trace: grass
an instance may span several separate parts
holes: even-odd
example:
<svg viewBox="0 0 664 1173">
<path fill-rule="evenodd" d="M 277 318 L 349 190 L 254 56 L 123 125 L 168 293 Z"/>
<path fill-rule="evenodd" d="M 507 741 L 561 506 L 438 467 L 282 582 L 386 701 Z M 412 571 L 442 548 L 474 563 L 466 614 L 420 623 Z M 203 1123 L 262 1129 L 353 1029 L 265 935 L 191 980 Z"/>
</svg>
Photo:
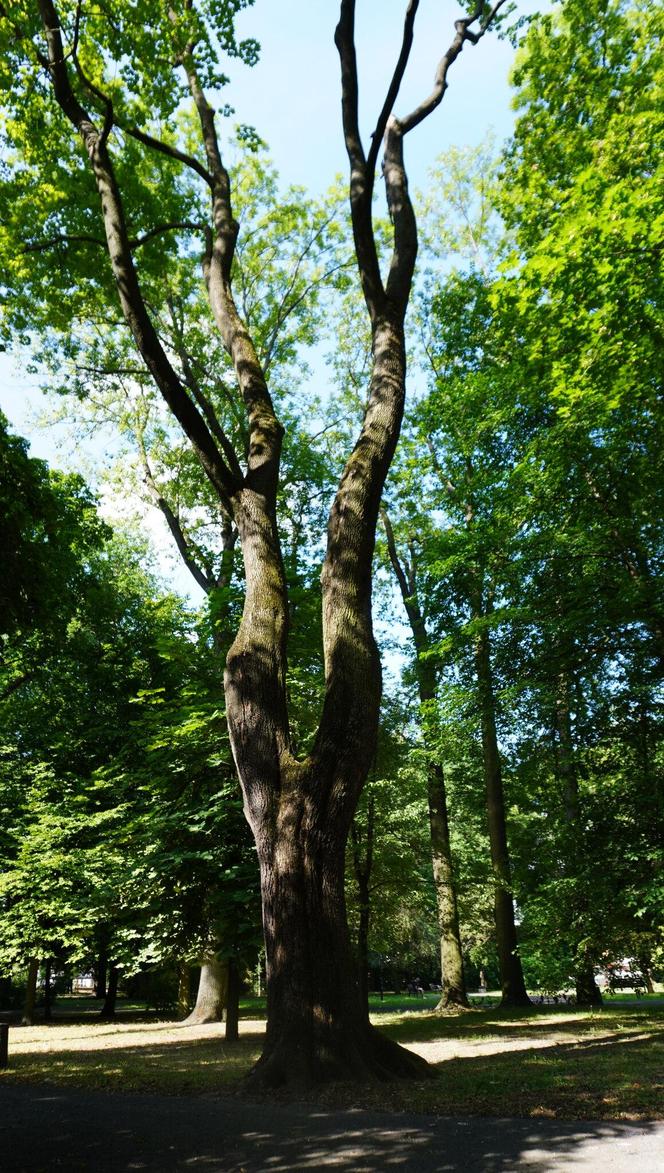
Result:
<svg viewBox="0 0 664 1173">
<path fill-rule="evenodd" d="M 379 1005 L 373 1018 L 390 1037 L 424 1055 L 432 1065 L 433 1078 L 412 1084 L 336 1085 L 309 1095 L 324 1106 L 356 1106 L 447 1115 L 537 1116 L 564 1119 L 663 1119 L 664 1013 L 660 1005 L 612 1003 L 597 1012 L 547 1006 L 523 1012 L 507 1013 L 485 1008 L 456 1015 L 434 1015 L 426 1001 L 393 997 Z M 56 1019 L 52 1024 L 10 1030 L 10 1068 L 0 1072 L 0 1082 L 44 1082 L 71 1087 L 97 1088 L 113 1092 L 148 1091 L 170 1094 L 233 1095 L 260 1052 L 264 1025 L 259 1016 L 264 1007 L 255 998 L 244 1001 L 241 1040 L 230 1045 L 223 1040 L 223 1027 L 181 1028 L 175 1023 L 125 1009 L 115 1023 L 92 1022 L 90 1012 Z M 59 1014 L 68 1014 L 62 1001 Z"/>
</svg>

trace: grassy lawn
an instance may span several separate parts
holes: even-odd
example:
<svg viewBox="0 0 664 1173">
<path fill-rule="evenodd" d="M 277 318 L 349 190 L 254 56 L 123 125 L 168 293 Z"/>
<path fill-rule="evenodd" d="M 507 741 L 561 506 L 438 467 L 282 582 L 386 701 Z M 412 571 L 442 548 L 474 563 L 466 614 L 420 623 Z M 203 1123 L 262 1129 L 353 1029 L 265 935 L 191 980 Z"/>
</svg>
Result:
<svg viewBox="0 0 664 1173">
<path fill-rule="evenodd" d="M 647 1119 L 664 1118 L 664 1011 L 660 1005 L 613 1003 L 596 1012 L 548 1006 L 514 1014 L 485 1008 L 458 1015 L 435 1016 L 428 1005 L 393 996 L 374 1008 L 373 1018 L 389 1036 L 424 1055 L 431 1064 L 432 1078 L 420 1083 L 361 1087 L 340 1084 L 308 1096 L 323 1105 L 357 1106 L 448 1115 L 542 1116 L 554 1118 Z M 119 1092 L 140 1091 L 218 1095 L 233 1094 L 260 1052 L 264 1026 L 261 1002 L 252 998 L 244 1001 L 240 1041 L 227 1045 L 220 1026 L 188 1028 L 125 1008 L 114 1023 L 91 1021 L 91 1013 L 73 1017 L 63 1001 L 57 1019 L 50 1025 L 10 1029 L 10 1068 L 0 1072 L 0 1082 L 41 1082 Z"/>
</svg>

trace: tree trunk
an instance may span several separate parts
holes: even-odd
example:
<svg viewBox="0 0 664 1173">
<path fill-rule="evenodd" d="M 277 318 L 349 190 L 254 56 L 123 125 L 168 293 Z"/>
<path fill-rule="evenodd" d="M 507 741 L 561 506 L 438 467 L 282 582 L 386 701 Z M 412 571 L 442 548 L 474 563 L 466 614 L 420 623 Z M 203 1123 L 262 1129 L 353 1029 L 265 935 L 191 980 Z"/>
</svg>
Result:
<svg viewBox="0 0 664 1173">
<path fill-rule="evenodd" d="M 356 976 L 346 918 L 344 890 L 345 835 L 327 820 L 316 828 L 305 826 L 303 803 L 294 797 L 276 835 L 258 834 L 258 847 L 262 886 L 267 967 L 267 1027 L 265 1048 L 250 1080 L 254 1086 L 296 1085 L 304 1089 L 325 1079 L 365 1080 L 396 1075 L 422 1077 L 429 1071 L 425 1062 L 380 1034 L 369 1023 Z"/>
<path fill-rule="evenodd" d="M 111 962 L 109 966 L 107 989 L 103 1007 L 100 1012 L 100 1016 L 105 1019 L 111 1019 L 115 1018 L 116 1003 L 119 979 L 119 969 Z"/>
<path fill-rule="evenodd" d="M 226 1041 L 237 1041 L 239 1037 L 239 1008 L 240 986 L 239 969 L 237 960 L 233 955 L 228 961 L 227 1009 L 226 1013 L 225 1036 Z"/>
<path fill-rule="evenodd" d="M 106 943 L 102 941 L 99 946 L 95 969 L 95 998 L 100 999 L 105 999 L 107 992 L 108 947 Z"/>
<path fill-rule="evenodd" d="M 440 1011 L 454 1007 L 469 1008 L 464 975 L 457 907 L 455 883 L 453 875 L 444 774 L 442 767 L 430 757 L 428 768 L 428 797 L 434 880 L 436 891 L 440 938 L 441 978 L 442 992 L 436 1009 Z"/>
<path fill-rule="evenodd" d="M 202 957 L 200 977 L 195 1005 L 191 1013 L 183 1022 L 182 1026 L 195 1026 L 204 1024 L 221 1022 L 228 998 L 229 964 L 227 959 L 220 960 L 213 952 Z"/>
<path fill-rule="evenodd" d="M 36 959 L 31 959 L 28 965 L 25 999 L 22 1020 L 23 1025 L 34 1025 L 37 985 L 38 976 L 39 970 L 39 961 Z"/>
<path fill-rule="evenodd" d="M 564 817 L 569 831 L 568 850 L 564 859 L 564 868 L 569 876 L 574 876 L 584 852 L 584 829 L 582 821 L 570 708 L 571 674 L 565 666 L 558 677 L 556 702 L 557 766 L 559 779 L 562 784 Z M 575 969 L 574 976 L 577 1006 L 602 1006 L 602 993 L 594 980 L 593 959 L 588 949 L 584 949 L 583 954 Z M 582 923 L 588 904 L 586 893 L 581 889 L 577 893 L 576 906 L 573 912 L 573 921 Z"/>
<path fill-rule="evenodd" d="M 45 961 L 44 974 L 44 1021 L 50 1022 L 52 1018 L 52 990 L 51 986 L 52 966 L 51 958 Z"/>
<path fill-rule="evenodd" d="M 178 967 L 178 997 L 177 999 L 178 1011 L 184 1019 L 189 1014 L 191 1007 L 191 973 L 190 966 L 185 962 L 181 962 Z"/>
<path fill-rule="evenodd" d="M 475 647 L 475 660 L 480 711 L 488 826 L 494 882 L 494 912 L 502 993 L 501 1006 L 530 1006 L 519 955 L 512 890 L 511 873 L 505 814 L 501 762 L 498 744 L 495 717 L 495 705 L 488 633 L 484 629 L 477 637 Z M 475 607 L 475 617 L 479 617 L 482 609 Z"/>
<path fill-rule="evenodd" d="M 418 601 L 415 559 L 412 551 L 410 565 L 402 562 L 398 553 L 394 532 L 386 510 L 382 508 L 381 513 L 386 532 L 389 556 L 400 590 L 410 625 L 416 652 L 416 666 L 421 713 L 422 734 L 427 755 L 427 788 L 433 869 L 440 939 L 441 977 L 442 993 L 436 1009 L 440 1011 L 454 1006 L 469 1008 L 465 981 L 451 846 L 444 770 L 435 757 L 436 751 L 431 734 L 429 710 L 437 695 L 437 675 L 424 617 Z"/>
<path fill-rule="evenodd" d="M 590 1007 L 604 1005 L 601 992 L 595 981 L 593 967 L 591 959 L 586 959 L 577 969 L 575 976 L 575 986 L 577 1006 Z"/>
<path fill-rule="evenodd" d="M 357 942 L 357 965 L 359 994 L 363 1006 L 368 1010 L 369 984 L 368 978 L 369 964 L 369 951 L 368 947 L 370 918 L 370 896 L 368 883 L 364 879 L 358 880 L 359 904 L 359 920 Z"/>
<path fill-rule="evenodd" d="M 360 998 L 368 1017 L 369 1009 L 368 1003 L 369 991 L 368 975 L 369 961 L 369 932 L 371 913 L 370 881 L 373 863 L 373 851 L 375 824 L 375 798 L 370 795 L 367 808 L 367 826 L 364 857 L 362 855 L 359 830 L 354 820 L 351 826 L 352 851 L 355 877 L 358 889 L 359 907 L 359 919 L 357 939 L 357 976 Z"/>
</svg>

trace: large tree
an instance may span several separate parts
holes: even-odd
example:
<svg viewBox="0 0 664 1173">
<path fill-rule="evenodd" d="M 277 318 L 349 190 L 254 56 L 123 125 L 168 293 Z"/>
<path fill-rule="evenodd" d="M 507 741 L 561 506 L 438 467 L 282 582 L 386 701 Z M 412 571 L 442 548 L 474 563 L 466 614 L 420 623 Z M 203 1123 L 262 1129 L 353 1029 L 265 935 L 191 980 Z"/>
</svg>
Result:
<svg viewBox="0 0 664 1173">
<path fill-rule="evenodd" d="M 289 724 L 287 683 L 288 599 L 276 510 L 283 432 L 249 326 L 240 314 L 232 287 L 239 226 L 233 211 L 231 178 L 223 160 L 217 123 L 207 93 L 225 82 L 216 65 L 220 52 L 253 60 L 258 49 L 254 41 L 237 42 L 233 21 L 242 0 L 181 5 L 118 4 L 111 15 L 69 0 L 2 5 L 3 81 L 13 114 L 7 129 L 17 161 L 10 187 L 18 203 L 37 179 L 45 196 L 35 234 L 24 223 L 22 263 L 14 266 L 14 283 L 28 281 L 36 303 L 27 307 L 24 287 L 18 313 L 35 322 L 45 298 L 37 277 L 52 240 L 65 260 L 62 288 L 72 289 L 78 315 L 85 315 L 85 298 L 110 297 L 113 283 L 125 326 L 160 392 L 184 431 L 223 509 L 232 517 L 239 535 L 246 578 L 243 616 L 226 660 L 225 693 L 231 742 L 260 864 L 267 967 L 268 1020 L 265 1049 L 253 1078 L 270 1083 L 325 1077 L 420 1071 L 423 1064 L 369 1027 L 356 983 L 344 908 L 344 847 L 359 795 L 374 757 L 381 692 L 380 661 L 371 622 L 371 567 L 381 491 L 397 441 L 403 412 L 406 372 L 404 323 L 417 251 L 417 234 L 403 159 L 404 137 L 434 111 L 444 96 L 449 69 L 467 42 L 477 43 L 502 7 L 482 4 L 456 21 L 453 40 L 439 62 L 432 91 L 410 114 L 397 118 L 394 109 L 411 49 L 418 0 L 407 4 L 402 44 L 367 153 L 361 143 L 353 0 L 342 0 L 336 38 L 341 61 L 343 128 L 350 165 L 350 206 L 358 268 L 372 333 L 372 365 L 366 410 L 357 442 L 344 467 L 329 515 L 322 583 L 325 694 L 317 734 L 306 757 L 295 757 Z M 234 368 L 238 399 L 247 415 L 248 453 L 238 453 L 220 422 L 195 401 L 178 362 L 154 323 L 147 291 L 151 266 L 167 263 L 169 250 L 180 248 L 202 267 L 210 311 Z M 385 191 L 393 227 L 393 248 L 386 277 L 381 272 L 372 221 L 375 170 L 382 150 Z M 112 281 L 81 264 L 81 247 L 87 239 L 105 242 Z"/>
</svg>

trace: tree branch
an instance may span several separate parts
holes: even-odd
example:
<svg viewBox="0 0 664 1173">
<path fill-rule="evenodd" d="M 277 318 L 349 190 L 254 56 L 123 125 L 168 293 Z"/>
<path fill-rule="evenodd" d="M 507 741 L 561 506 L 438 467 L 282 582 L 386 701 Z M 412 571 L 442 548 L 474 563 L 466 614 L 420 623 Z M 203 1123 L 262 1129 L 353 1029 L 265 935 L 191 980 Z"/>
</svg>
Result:
<svg viewBox="0 0 664 1173">
<path fill-rule="evenodd" d="M 122 130 L 127 134 L 149 148 L 163 154 L 172 159 L 179 162 L 197 173 L 210 188 L 213 184 L 212 177 L 205 167 L 194 157 L 163 141 L 135 127 L 131 127 L 118 123 Z"/>
<path fill-rule="evenodd" d="M 197 111 L 211 179 L 213 229 L 208 234 L 203 267 L 210 305 L 227 351 L 232 360 L 249 419 L 250 438 L 246 482 L 249 487 L 264 494 L 273 508 L 276 497 L 283 428 L 277 417 L 253 340 L 237 309 L 231 287 L 231 270 L 239 226 L 232 213 L 230 178 L 222 162 L 215 124 L 214 113 L 204 93 L 190 46 L 183 56 L 182 62 Z"/>
<path fill-rule="evenodd" d="M 381 277 L 372 221 L 373 174 L 369 172 L 360 136 L 358 114 L 358 89 L 357 66 L 354 38 L 355 0 L 342 0 L 339 20 L 335 33 L 335 42 L 340 56 L 342 99 L 342 115 L 344 138 L 350 165 L 350 203 L 355 248 L 363 293 L 373 323 L 384 308 L 385 293 Z"/>
<path fill-rule="evenodd" d="M 472 14 L 455 22 L 455 36 L 450 46 L 440 61 L 435 75 L 433 88 L 428 97 L 405 118 L 398 120 L 403 136 L 426 119 L 440 103 L 447 88 L 447 76 L 449 69 L 461 52 L 466 41 L 476 45 L 490 26 L 506 0 L 499 0 L 481 23 L 477 32 L 470 29 L 480 18 L 484 5 L 480 0 Z"/>
<path fill-rule="evenodd" d="M 105 139 L 76 97 L 72 89 L 63 48 L 60 26 L 53 0 L 38 0 L 48 51 L 48 68 L 56 100 L 68 119 L 81 135 L 93 172 L 101 204 L 109 256 L 125 321 L 144 360 L 163 396 L 189 438 L 206 474 L 221 498 L 230 509 L 230 499 L 239 486 L 223 459 L 200 413 L 185 391 L 162 346 L 146 307 L 132 258 L 123 203 Z"/>
<path fill-rule="evenodd" d="M 390 115 L 394 107 L 408 62 L 412 48 L 415 17 L 419 6 L 419 0 L 409 0 L 405 17 L 403 38 L 401 50 L 390 86 L 374 132 L 367 162 L 367 172 L 372 183 L 378 156 Z"/>
</svg>

